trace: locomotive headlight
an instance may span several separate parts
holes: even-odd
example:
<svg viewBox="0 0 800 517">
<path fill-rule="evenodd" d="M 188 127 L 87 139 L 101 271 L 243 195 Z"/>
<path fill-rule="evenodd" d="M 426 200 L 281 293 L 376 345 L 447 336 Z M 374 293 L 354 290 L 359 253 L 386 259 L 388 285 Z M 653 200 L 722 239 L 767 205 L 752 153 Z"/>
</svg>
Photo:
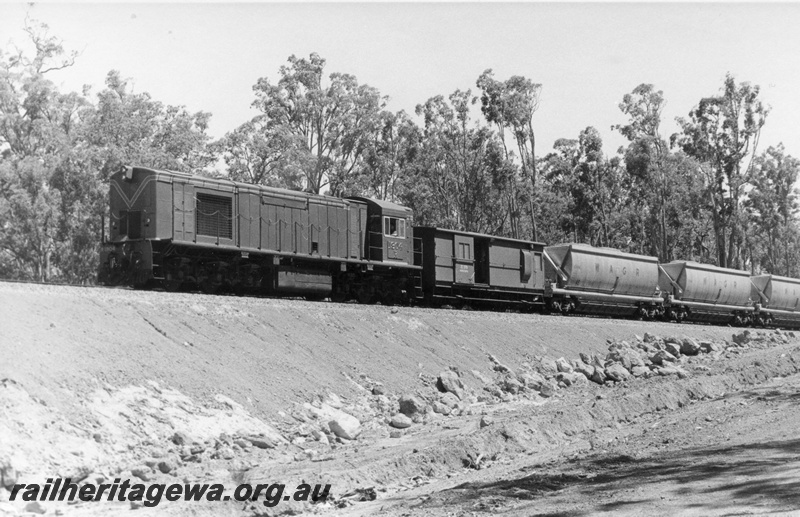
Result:
<svg viewBox="0 0 800 517">
<path fill-rule="evenodd" d="M 150 218 L 146 218 L 145 221 L 145 225 L 148 226 L 149 226 L 150 222 Z"/>
</svg>

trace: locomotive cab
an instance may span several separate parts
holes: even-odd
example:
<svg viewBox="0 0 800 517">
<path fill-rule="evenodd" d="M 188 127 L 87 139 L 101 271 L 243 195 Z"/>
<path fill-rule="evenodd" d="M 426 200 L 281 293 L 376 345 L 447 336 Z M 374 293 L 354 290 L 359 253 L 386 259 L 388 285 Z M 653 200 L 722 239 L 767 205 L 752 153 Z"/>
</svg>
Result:
<svg viewBox="0 0 800 517">
<path fill-rule="evenodd" d="M 387 201 L 356 197 L 352 199 L 367 203 L 368 219 L 365 241 L 366 256 L 368 260 L 380 262 L 394 262 L 412 265 L 413 235 L 411 209 Z"/>
</svg>

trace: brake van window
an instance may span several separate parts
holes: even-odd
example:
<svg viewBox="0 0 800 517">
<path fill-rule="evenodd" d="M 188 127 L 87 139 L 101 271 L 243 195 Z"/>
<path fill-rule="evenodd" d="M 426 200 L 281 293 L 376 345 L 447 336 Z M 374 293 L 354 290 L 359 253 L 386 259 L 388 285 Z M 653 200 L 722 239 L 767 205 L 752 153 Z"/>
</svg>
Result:
<svg viewBox="0 0 800 517">
<path fill-rule="evenodd" d="M 405 219 L 396 218 L 390 217 L 384 217 L 384 235 L 389 236 L 403 238 L 405 237 Z"/>
</svg>

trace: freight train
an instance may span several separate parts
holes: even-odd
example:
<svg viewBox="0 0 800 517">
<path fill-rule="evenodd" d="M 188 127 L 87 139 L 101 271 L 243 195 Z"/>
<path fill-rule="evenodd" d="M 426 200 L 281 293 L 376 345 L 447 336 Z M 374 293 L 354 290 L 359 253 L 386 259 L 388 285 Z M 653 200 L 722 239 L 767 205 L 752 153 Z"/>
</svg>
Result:
<svg viewBox="0 0 800 517">
<path fill-rule="evenodd" d="M 547 245 L 543 243 L 432 227 L 413 226 L 413 211 L 393 202 L 356 197 L 342 199 L 174 172 L 127 166 L 110 177 L 110 216 L 107 233 L 104 225 L 99 282 L 105 285 L 124 285 L 139 288 L 300 297 L 366 303 L 464 306 L 684 321 L 800 328 L 800 280 L 772 275 L 752 276 L 746 272 L 687 261 L 660 263 L 657 258 L 582 244 Z"/>
</svg>

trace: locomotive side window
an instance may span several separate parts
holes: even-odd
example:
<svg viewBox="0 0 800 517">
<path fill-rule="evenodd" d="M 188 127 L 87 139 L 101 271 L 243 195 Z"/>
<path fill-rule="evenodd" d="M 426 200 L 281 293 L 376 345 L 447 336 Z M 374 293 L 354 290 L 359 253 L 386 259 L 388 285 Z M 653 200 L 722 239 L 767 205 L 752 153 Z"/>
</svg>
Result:
<svg viewBox="0 0 800 517">
<path fill-rule="evenodd" d="M 393 237 L 404 238 L 405 236 L 405 219 L 396 218 L 392 217 L 384 217 L 384 235 Z"/>
</svg>

